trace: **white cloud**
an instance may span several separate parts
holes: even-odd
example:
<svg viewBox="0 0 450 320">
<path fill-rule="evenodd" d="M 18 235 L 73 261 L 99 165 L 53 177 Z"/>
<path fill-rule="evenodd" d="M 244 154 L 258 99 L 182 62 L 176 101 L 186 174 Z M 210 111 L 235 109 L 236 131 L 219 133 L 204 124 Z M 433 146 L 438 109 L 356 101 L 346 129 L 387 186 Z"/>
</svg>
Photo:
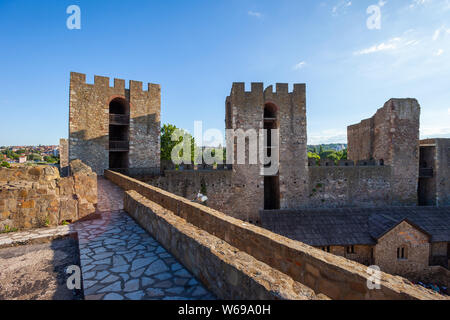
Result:
<svg viewBox="0 0 450 320">
<path fill-rule="evenodd" d="M 409 7 L 412 9 L 416 7 L 417 7 L 421 6 L 426 5 L 432 2 L 432 0 L 413 0 Z"/>
<path fill-rule="evenodd" d="M 335 143 L 347 143 L 347 134 L 346 130 L 330 129 L 318 132 L 309 133 L 308 136 L 308 144 L 316 145 L 320 144 Z"/>
<path fill-rule="evenodd" d="M 340 0 L 332 9 L 332 14 L 333 16 L 337 16 L 342 13 L 345 13 L 347 8 L 351 6 L 352 4 L 352 2 L 348 0 Z"/>
<path fill-rule="evenodd" d="M 293 67 L 294 70 L 299 70 L 306 66 L 306 62 L 305 61 L 301 61 L 303 62 L 300 62 Z"/>
<path fill-rule="evenodd" d="M 251 16 L 255 17 L 260 18 L 262 17 L 262 13 L 253 11 L 248 11 L 248 15 Z"/>
<path fill-rule="evenodd" d="M 444 52 L 444 50 L 443 49 L 439 49 L 435 54 L 435 56 L 441 56 Z"/>
<path fill-rule="evenodd" d="M 438 40 L 442 33 L 443 34 L 450 34 L 450 29 L 448 29 L 443 26 L 440 28 L 435 30 L 435 31 L 432 38 L 434 42 L 435 41 Z"/>
<path fill-rule="evenodd" d="M 370 54 L 382 51 L 394 50 L 400 48 L 398 47 L 412 45 L 416 43 L 415 40 L 412 40 L 406 41 L 401 38 L 397 37 L 395 38 L 389 39 L 388 41 L 380 43 L 364 49 L 354 52 L 355 55 L 363 55 Z"/>
</svg>

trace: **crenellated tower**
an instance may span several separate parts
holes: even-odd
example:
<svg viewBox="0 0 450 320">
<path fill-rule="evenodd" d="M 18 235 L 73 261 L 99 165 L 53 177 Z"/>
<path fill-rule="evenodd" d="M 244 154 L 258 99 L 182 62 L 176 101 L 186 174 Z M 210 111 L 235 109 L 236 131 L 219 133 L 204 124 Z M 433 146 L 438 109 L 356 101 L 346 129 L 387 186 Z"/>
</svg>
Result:
<svg viewBox="0 0 450 320">
<path fill-rule="evenodd" d="M 233 187 L 236 200 L 245 199 L 245 205 L 239 210 L 240 218 L 253 222 L 258 222 L 259 210 L 268 210 L 294 208 L 303 207 L 308 187 L 307 136 L 306 123 L 306 101 L 305 84 L 294 84 L 293 91 L 289 92 L 288 84 L 276 84 L 276 91 L 271 85 L 265 89 L 263 83 L 251 83 L 251 91 L 245 91 L 245 83 L 233 83 L 231 94 L 226 100 L 226 130 L 233 129 L 233 135 L 227 130 L 227 161 L 233 163 Z M 267 129 L 269 133 L 273 129 L 278 129 L 279 134 L 270 134 L 262 139 L 258 139 L 258 152 L 262 148 L 267 150 L 267 155 L 271 155 L 273 161 L 279 160 L 277 164 L 279 169 L 275 172 L 268 170 L 269 166 L 258 157 L 257 163 L 251 162 L 249 155 L 252 138 L 249 129 L 260 133 L 259 129 Z M 241 129 L 246 133 L 245 164 L 237 163 L 238 145 L 238 140 L 236 132 Z M 279 153 L 275 154 L 277 149 Z"/>
<path fill-rule="evenodd" d="M 148 84 L 148 89 L 143 91 L 143 83 L 138 81 L 129 81 L 129 88 L 125 88 L 125 80 L 119 79 L 114 79 L 114 86 L 110 87 L 110 79 L 106 77 L 94 76 L 94 84 L 86 84 L 86 75 L 72 72 L 70 80 L 69 142 L 69 160 L 79 159 L 91 167 L 98 174 L 102 175 L 105 169 L 150 168 L 160 167 L 160 116 L 161 94 L 160 84 Z"/>
</svg>

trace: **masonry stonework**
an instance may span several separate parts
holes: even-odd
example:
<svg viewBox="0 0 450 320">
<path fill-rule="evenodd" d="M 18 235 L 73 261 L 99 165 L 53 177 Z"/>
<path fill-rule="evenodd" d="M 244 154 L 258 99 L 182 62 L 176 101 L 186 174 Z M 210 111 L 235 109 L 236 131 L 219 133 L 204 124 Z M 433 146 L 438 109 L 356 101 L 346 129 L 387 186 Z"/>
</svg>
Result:
<svg viewBox="0 0 450 320">
<path fill-rule="evenodd" d="M 375 257 L 375 265 L 379 266 L 383 272 L 407 277 L 410 279 L 417 279 L 423 271 L 428 268 L 430 251 L 429 236 L 413 226 L 406 221 L 403 221 L 389 232 L 378 240 L 375 250 L 374 259 Z M 404 256 L 398 256 L 398 250 L 404 250 Z"/>
<path fill-rule="evenodd" d="M 420 107 L 416 99 L 391 99 L 370 119 L 364 120 L 359 124 L 348 127 L 348 158 L 355 161 L 364 160 L 375 160 L 384 165 L 391 166 L 392 170 L 391 187 L 393 204 L 398 205 L 417 205 L 417 190 L 419 174 L 419 143 Z"/>
<path fill-rule="evenodd" d="M 306 97 L 304 84 L 294 84 L 294 90 L 289 93 L 288 84 L 277 84 L 275 92 L 272 85 L 264 89 L 263 83 L 251 83 L 251 92 L 245 92 L 245 83 L 234 83 L 230 95 L 226 100 L 226 129 L 243 130 L 243 131 L 252 130 L 258 131 L 265 128 L 265 124 L 269 121 L 273 121 L 272 129 L 279 129 L 279 139 L 272 139 L 272 147 L 279 146 L 279 171 L 274 177 L 274 186 L 269 191 L 265 184 L 269 182 L 264 176 L 264 165 L 259 158 L 257 164 L 250 163 L 248 154 L 249 144 L 246 144 L 246 164 L 238 164 L 236 154 L 233 159 L 229 158 L 228 161 L 233 163 L 233 193 L 232 202 L 243 202 L 239 199 L 246 199 L 244 207 L 241 208 L 239 218 L 252 221 L 258 220 L 258 211 L 264 209 L 267 196 L 276 198 L 277 206 L 283 208 L 300 207 L 306 198 L 308 183 L 306 121 Z M 227 137 L 227 156 L 231 157 L 232 151 L 237 152 L 236 140 L 232 137 Z M 268 116 L 264 113 L 269 107 L 273 115 Z"/>
<path fill-rule="evenodd" d="M 0 231 L 9 228 L 26 229 L 60 225 L 63 221 L 74 222 L 95 213 L 97 201 L 97 175 L 79 160 L 70 162 L 71 176 L 61 178 L 57 168 L 52 166 L 14 167 L 10 169 L 0 168 Z"/>
<path fill-rule="evenodd" d="M 302 292 L 313 298 L 350 299 L 445 299 L 447 298 L 415 285 L 405 279 L 382 273 L 379 290 L 370 290 L 367 286 L 367 281 L 371 276 L 367 271 L 367 267 L 347 259 L 326 253 L 297 241 L 289 239 L 207 207 L 192 202 L 163 190 L 115 172 L 105 171 L 105 177 L 128 192 L 125 199 L 125 208 L 145 228 L 151 232 L 157 232 L 161 242 L 196 275 L 212 290 L 221 290 L 224 294 L 218 296 L 228 297 L 241 278 L 245 288 L 240 289 L 254 299 L 256 292 L 261 292 L 261 282 L 266 277 L 267 267 L 262 273 L 256 269 L 261 263 L 280 272 L 274 273 L 274 278 L 264 285 L 268 291 L 272 291 L 271 295 L 277 292 L 283 292 L 278 298 L 287 298 L 284 294 L 291 293 L 293 287 L 299 289 L 298 285 L 292 285 L 292 280 L 311 289 L 304 288 Z M 236 248 L 229 253 L 225 247 L 220 258 L 232 267 L 219 266 L 216 248 L 209 247 L 208 243 L 217 243 L 213 237 L 222 240 L 224 245 Z M 245 271 L 236 265 L 243 261 L 233 256 L 239 251 L 252 257 Z M 199 262 L 200 255 L 212 262 L 210 267 Z M 225 282 L 219 288 L 213 283 L 208 282 L 212 278 Z M 195 249 L 186 250 L 183 243 L 195 243 Z M 201 230 L 195 232 L 186 232 L 192 226 Z M 180 242 L 180 232 L 189 238 Z M 171 219 L 172 214 L 182 219 Z M 160 228 L 168 231 L 159 234 Z M 203 241 L 209 236 L 211 241 Z M 223 271 L 216 275 L 217 269 Z M 166 222 L 161 222 L 162 217 Z M 205 251 L 202 247 L 208 247 Z M 264 295 L 266 299 L 270 296 Z"/>
<path fill-rule="evenodd" d="M 112 151 L 120 151 L 122 160 L 119 167 L 134 168 L 159 167 L 160 163 L 160 86 L 155 84 L 149 84 L 148 89 L 144 91 L 142 82 L 130 81 L 129 89 L 125 89 L 125 81 L 120 79 L 114 79 L 114 86 L 110 87 L 110 81 L 108 77 L 95 76 L 94 84 L 86 84 L 86 75 L 72 72 L 70 82 L 69 140 L 69 160 L 80 159 L 94 170 L 97 174 L 102 175 L 105 169 L 111 168 Z M 125 131 L 118 144 L 111 143 L 117 133 L 111 131 L 112 122 L 110 105 L 116 99 L 127 105 L 121 116 L 129 118 L 129 123 L 124 123 L 120 130 Z"/>
<path fill-rule="evenodd" d="M 68 175 L 69 171 L 69 164 L 68 145 L 68 140 L 66 139 L 60 139 L 60 145 L 59 143 L 60 151 L 60 175 L 64 177 Z"/>
</svg>

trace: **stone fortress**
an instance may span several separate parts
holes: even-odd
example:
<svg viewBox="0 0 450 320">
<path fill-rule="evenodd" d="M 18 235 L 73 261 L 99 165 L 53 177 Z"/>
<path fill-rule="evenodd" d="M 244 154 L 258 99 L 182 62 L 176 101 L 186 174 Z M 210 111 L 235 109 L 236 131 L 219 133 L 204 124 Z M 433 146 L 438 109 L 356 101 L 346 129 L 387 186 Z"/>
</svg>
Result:
<svg viewBox="0 0 450 320">
<path fill-rule="evenodd" d="M 127 190 L 131 184 L 116 177 L 113 172 L 120 172 L 187 199 L 194 200 L 201 189 L 208 197 L 207 206 L 235 218 L 327 251 L 367 265 L 378 264 L 382 270 L 414 279 L 438 278 L 448 285 L 450 249 L 450 139 L 419 140 L 420 106 L 416 99 L 391 99 L 372 117 L 348 128 L 348 159 L 337 163 L 323 158 L 319 164 L 307 159 L 306 89 L 304 84 L 295 84 L 291 93 L 286 83 L 264 88 L 263 83 L 251 83 L 251 91 L 245 91 L 245 83 L 233 83 L 231 91 L 225 102 L 225 123 L 227 129 L 279 129 L 279 139 L 267 139 L 265 147 L 279 146 L 279 172 L 268 176 L 264 176 L 265 164 L 240 164 L 212 166 L 200 165 L 187 165 L 176 169 L 174 164 L 160 161 L 160 129 L 161 91 L 159 85 L 149 84 L 146 92 L 142 88 L 142 82 L 130 81 L 128 90 L 124 80 L 115 79 L 113 88 L 109 84 L 109 78 L 96 76 L 93 84 L 87 84 L 85 74 L 71 73 L 69 139 L 61 141 L 61 150 L 67 150 L 67 155 L 61 155 L 61 168 L 67 167 L 70 160 L 80 159 L 100 175 L 105 175 Z M 236 148 L 236 139 L 227 137 L 227 156 Z M 339 236 L 330 237 L 330 229 Z"/>
</svg>

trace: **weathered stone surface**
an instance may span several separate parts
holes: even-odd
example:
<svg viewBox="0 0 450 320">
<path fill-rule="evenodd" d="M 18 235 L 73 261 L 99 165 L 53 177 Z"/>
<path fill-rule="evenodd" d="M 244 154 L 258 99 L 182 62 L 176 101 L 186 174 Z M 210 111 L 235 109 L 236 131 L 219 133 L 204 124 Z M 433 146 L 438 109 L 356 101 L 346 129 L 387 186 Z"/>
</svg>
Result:
<svg viewBox="0 0 450 320">
<path fill-rule="evenodd" d="M 367 267 L 344 258 L 335 256 L 293 240 L 280 236 L 269 231 L 233 218 L 220 212 L 192 202 L 121 174 L 105 171 L 106 177 L 119 185 L 128 191 L 125 198 L 125 209 L 176 256 L 194 275 L 208 282 L 211 289 L 221 298 L 231 293 L 224 288 L 225 284 L 232 291 L 233 283 L 242 282 L 235 279 L 236 275 L 249 272 L 261 262 L 274 271 L 281 272 L 275 282 L 272 275 L 267 285 L 281 285 L 281 279 L 287 274 L 296 285 L 304 286 L 302 296 L 312 298 L 317 297 L 314 292 L 323 294 L 334 299 L 356 298 L 361 299 L 442 299 L 443 297 L 413 285 L 405 279 L 382 273 L 381 290 L 370 290 L 366 284 L 371 275 L 367 271 Z M 239 260 L 236 256 L 238 252 L 249 256 L 253 260 L 244 262 L 245 270 L 235 267 Z M 256 284 L 263 280 L 254 274 L 264 277 L 270 273 L 254 271 L 250 277 Z M 305 263 L 320 271 L 320 278 L 315 278 L 315 274 L 305 271 Z M 283 287 L 283 293 L 277 292 L 280 296 L 295 296 L 289 286 Z M 317 280 L 309 283 L 314 291 L 303 285 L 306 275 Z M 213 288 L 218 278 L 222 285 L 221 289 Z M 212 270 L 220 270 L 228 277 L 224 278 Z M 232 245 L 235 251 L 227 249 L 221 245 Z M 325 276 L 331 284 L 319 281 Z M 217 265 L 216 255 L 220 257 L 220 269 Z M 353 288 L 365 288 L 364 294 Z M 252 296 L 256 291 L 244 293 Z M 215 280 L 208 280 L 212 273 Z M 339 287 L 339 291 L 334 290 L 335 285 Z M 242 290 L 235 295 L 244 294 Z M 233 262 L 228 266 L 230 257 Z M 195 228 L 190 233 L 188 228 Z M 211 238 L 213 233 L 216 241 Z M 208 266 L 207 270 L 202 266 Z M 190 241 L 195 241 L 195 245 Z"/>
<path fill-rule="evenodd" d="M 38 166 L 34 167 L 26 166 L 14 167 L 10 169 L 0 168 L 0 231 L 4 230 L 7 226 L 11 229 L 15 228 L 22 229 L 37 228 L 47 226 L 56 226 L 65 221 L 74 222 L 90 214 L 94 213 L 97 202 L 97 176 L 91 169 L 79 161 L 73 161 L 70 165 L 75 175 L 61 178 L 56 167 L 48 166 Z"/>
<path fill-rule="evenodd" d="M 109 87 L 109 78 L 96 76 L 94 84 L 86 84 L 86 75 L 72 72 L 70 79 L 69 141 L 69 160 L 80 159 L 92 168 L 95 173 L 102 175 L 105 169 L 110 168 L 109 157 L 109 136 L 110 114 L 109 105 L 112 100 L 121 99 L 129 105 L 129 114 L 130 118 L 128 134 L 129 140 L 129 147 L 127 168 L 142 168 L 159 167 L 160 159 L 160 116 L 161 90 L 159 85 L 153 84 L 148 84 L 148 90 L 143 91 L 142 82 L 130 81 L 129 89 L 125 89 L 125 80 L 114 79 L 114 87 Z"/>
</svg>

